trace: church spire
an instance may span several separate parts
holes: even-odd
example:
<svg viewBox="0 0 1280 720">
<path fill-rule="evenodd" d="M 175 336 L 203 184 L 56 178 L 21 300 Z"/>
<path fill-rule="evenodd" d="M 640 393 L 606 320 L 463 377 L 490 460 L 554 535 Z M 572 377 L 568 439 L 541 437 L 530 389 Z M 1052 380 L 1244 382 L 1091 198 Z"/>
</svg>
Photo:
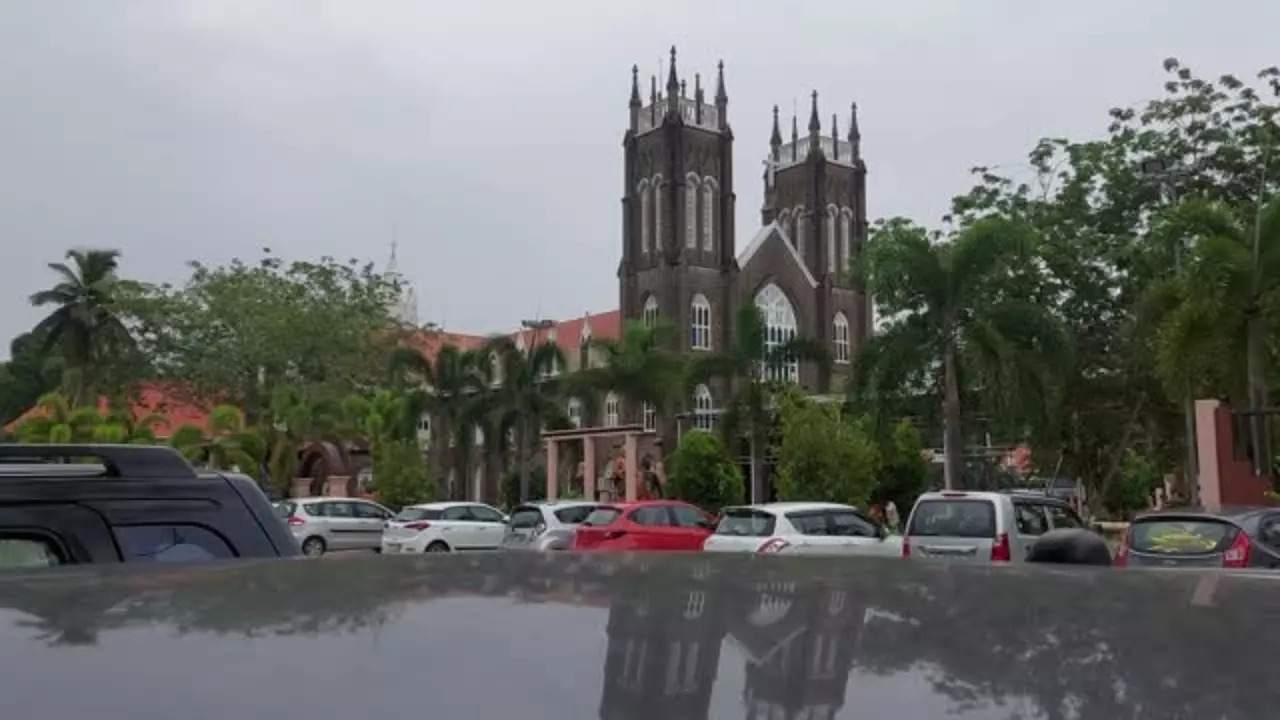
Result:
<svg viewBox="0 0 1280 720">
<path fill-rule="evenodd" d="M 727 97 L 724 76 L 724 63 L 721 59 L 717 65 L 717 83 L 716 98 L 717 104 L 727 104 Z"/>
<path fill-rule="evenodd" d="M 834 160 L 839 160 L 839 146 L 838 123 L 838 115 L 834 112 L 832 115 L 832 132 L 831 136 L 834 155 Z"/>
<path fill-rule="evenodd" d="M 791 161 L 797 161 L 798 145 L 798 141 L 799 137 L 798 132 L 798 122 L 795 107 L 794 108 L 795 103 L 793 99 L 793 111 L 791 133 Z"/>
<path fill-rule="evenodd" d="M 811 112 L 808 127 L 811 136 L 816 136 L 820 131 L 820 122 L 818 112 L 818 94 L 815 89 L 811 95 Z"/>
<path fill-rule="evenodd" d="M 632 83 L 630 101 L 630 107 L 635 108 L 639 108 L 641 105 L 640 93 L 638 83 L 638 65 L 633 64 L 632 71 Z"/>
<path fill-rule="evenodd" d="M 783 140 L 781 134 L 779 123 L 779 107 L 775 104 L 772 110 L 772 132 L 770 142 L 774 159 L 778 159 L 779 148 L 782 144 Z"/>
<path fill-rule="evenodd" d="M 856 101 L 851 104 L 851 119 L 848 137 L 848 140 L 851 146 L 852 160 L 856 160 L 860 159 L 860 142 L 861 138 L 857 114 L 857 104 Z"/>
<path fill-rule="evenodd" d="M 676 46 L 672 45 L 670 52 L 670 64 L 668 70 L 668 76 L 666 84 L 666 96 L 668 107 L 668 114 L 673 117 L 677 115 L 679 106 L 681 91 L 677 68 L 676 50 Z"/>
</svg>

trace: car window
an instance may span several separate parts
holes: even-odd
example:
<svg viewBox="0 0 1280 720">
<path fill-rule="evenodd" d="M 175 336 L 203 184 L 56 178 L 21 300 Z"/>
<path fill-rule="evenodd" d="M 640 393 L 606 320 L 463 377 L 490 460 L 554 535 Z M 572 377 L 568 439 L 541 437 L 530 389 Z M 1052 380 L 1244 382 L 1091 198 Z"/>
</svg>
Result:
<svg viewBox="0 0 1280 720">
<path fill-rule="evenodd" d="M 442 519 L 449 521 L 471 521 L 473 518 L 471 511 L 467 506 L 452 506 L 443 510 Z"/>
<path fill-rule="evenodd" d="M 362 502 L 357 503 L 353 503 L 355 508 L 357 517 L 364 519 L 373 519 L 384 520 L 391 516 L 386 510 L 372 503 Z"/>
<path fill-rule="evenodd" d="M 544 523 L 544 519 L 541 510 L 536 507 L 529 506 L 527 507 L 519 507 L 514 510 L 510 517 L 510 526 L 515 529 L 528 529 Z"/>
<path fill-rule="evenodd" d="M 982 499 L 947 499 L 920 500 L 911 515 L 907 535 L 919 536 L 979 538 L 994 538 L 996 533 L 995 507 L 991 501 Z"/>
<path fill-rule="evenodd" d="M 665 506 L 650 506 L 636 509 L 630 516 L 630 519 L 637 524 L 647 526 L 670 526 L 670 520 Z"/>
<path fill-rule="evenodd" d="M 1235 527 L 1227 522 L 1210 519 L 1152 518 L 1131 524 L 1130 546 L 1132 550 L 1143 553 L 1164 554 L 1208 554 L 1223 551 L 1233 538 Z"/>
<path fill-rule="evenodd" d="M 333 518 L 356 518 L 355 503 L 347 502 L 326 502 L 325 505 L 325 516 Z"/>
<path fill-rule="evenodd" d="M 428 520 L 436 520 L 441 518 L 442 514 L 441 510 L 434 508 L 407 507 L 402 509 L 393 519 L 399 522 L 410 522 Z"/>
<path fill-rule="evenodd" d="M 557 509 L 554 514 L 559 522 L 568 525 L 576 525 L 581 524 L 596 510 L 595 506 L 586 505 Z"/>
<path fill-rule="evenodd" d="M 114 531 L 122 553 L 126 562 L 181 562 L 204 561 L 235 557 L 234 552 L 222 538 L 207 529 L 192 525 L 139 525 L 135 526 L 116 526 Z"/>
<path fill-rule="evenodd" d="M 681 505 L 670 506 L 675 516 L 675 524 L 680 527 L 705 527 L 708 522 L 708 518 L 701 512 L 693 507 Z"/>
<path fill-rule="evenodd" d="M 829 534 L 841 536 L 867 537 L 871 538 L 878 537 L 876 525 L 870 521 L 851 511 L 832 511 L 827 514 L 830 527 Z"/>
<path fill-rule="evenodd" d="M 1053 528 L 1057 529 L 1068 528 L 1083 528 L 1084 524 L 1074 512 L 1065 506 L 1057 505 L 1049 505 L 1045 508 Z"/>
<path fill-rule="evenodd" d="M 603 526 L 611 524 L 621 515 L 621 511 L 616 507 L 603 506 L 595 509 L 589 514 L 582 524 L 586 526 Z"/>
<path fill-rule="evenodd" d="M 1017 530 L 1020 535 L 1033 536 L 1043 535 L 1048 529 L 1048 518 L 1045 512 L 1045 506 L 1040 504 L 1026 503 L 1015 503 L 1015 519 Z"/>
<path fill-rule="evenodd" d="M 60 551 L 49 538 L 23 534 L 24 535 L 0 536 L 0 568 L 25 568 L 50 567 L 63 564 L 65 561 Z"/>
<path fill-rule="evenodd" d="M 327 514 L 327 509 L 328 503 L 307 503 L 300 505 L 306 515 L 316 517 L 325 517 Z"/>
<path fill-rule="evenodd" d="M 829 535 L 828 522 L 825 511 L 813 511 L 790 513 L 787 518 L 798 532 L 803 535 Z"/>
<path fill-rule="evenodd" d="M 277 517 L 284 519 L 293 515 L 297 505 L 291 502 L 278 502 L 273 505 L 273 509 Z"/>
<path fill-rule="evenodd" d="M 502 514 L 494 509 L 483 505 L 474 505 L 469 507 L 473 519 L 484 522 L 503 522 L 504 518 Z"/>
<path fill-rule="evenodd" d="M 717 526 L 716 531 L 718 535 L 745 537 L 765 537 L 773 534 L 776 524 L 776 517 L 770 513 L 752 509 L 731 509 L 726 511 Z"/>
</svg>

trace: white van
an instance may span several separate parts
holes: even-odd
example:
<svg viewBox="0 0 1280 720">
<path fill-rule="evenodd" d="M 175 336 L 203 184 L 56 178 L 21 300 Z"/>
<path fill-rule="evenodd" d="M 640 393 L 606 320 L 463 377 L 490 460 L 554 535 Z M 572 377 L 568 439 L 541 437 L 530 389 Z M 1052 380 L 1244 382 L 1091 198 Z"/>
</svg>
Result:
<svg viewBox="0 0 1280 720">
<path fill-rule="evenodd" d="M 1023 562 L 1031 547 L 1040 536 L 1052 529 L 1069 528 L 1085 528 L 1086 524 L 1066 502 L 1050 496 L 1025 493 L 943 491 L 926 493 L 917 500 L 906 523 L 902 551 L 903 557 L 981 562 Z"/>
</svg>

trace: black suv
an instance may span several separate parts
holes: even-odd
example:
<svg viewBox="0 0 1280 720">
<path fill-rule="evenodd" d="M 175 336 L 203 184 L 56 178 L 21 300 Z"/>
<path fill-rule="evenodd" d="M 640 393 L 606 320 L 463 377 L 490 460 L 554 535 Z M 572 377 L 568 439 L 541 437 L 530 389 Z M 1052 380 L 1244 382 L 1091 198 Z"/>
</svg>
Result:
<svg viewBox="0 0 1280 720">
<path fill-rule="evenodd" d="M 229 558 L 294 556 L 300 553 L 295 539 L 277 516 L 257 482 L 238 473 L 196 470 L 179 452 L 169 447 L 125 445 L 47 445 L 1 444 L 0 449 L 0 568 L 90 563 L 183 562 Z"/>
</svg>

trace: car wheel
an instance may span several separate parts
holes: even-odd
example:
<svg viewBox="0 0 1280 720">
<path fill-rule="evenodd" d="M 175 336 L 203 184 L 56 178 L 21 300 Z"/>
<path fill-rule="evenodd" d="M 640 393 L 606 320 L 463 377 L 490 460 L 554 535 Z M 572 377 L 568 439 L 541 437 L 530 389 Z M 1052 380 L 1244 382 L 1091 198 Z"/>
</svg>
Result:
<svg viewBox="0 0 1280 720">
<path fill-rule="evenodd" d="M 442 541 L 434 541 L 425 548 L 425 552 L 430 553 L 450 552 L 450 549 L 447 544 Z"/>
<path fill-rule="evenodd" d="M 323 538 L 313 536 L 306 539 L 303 543 L 301 549 L 303 554 L 308 557 L 319 557 L 324 554 L 326 547 Z"/>
</svg>

